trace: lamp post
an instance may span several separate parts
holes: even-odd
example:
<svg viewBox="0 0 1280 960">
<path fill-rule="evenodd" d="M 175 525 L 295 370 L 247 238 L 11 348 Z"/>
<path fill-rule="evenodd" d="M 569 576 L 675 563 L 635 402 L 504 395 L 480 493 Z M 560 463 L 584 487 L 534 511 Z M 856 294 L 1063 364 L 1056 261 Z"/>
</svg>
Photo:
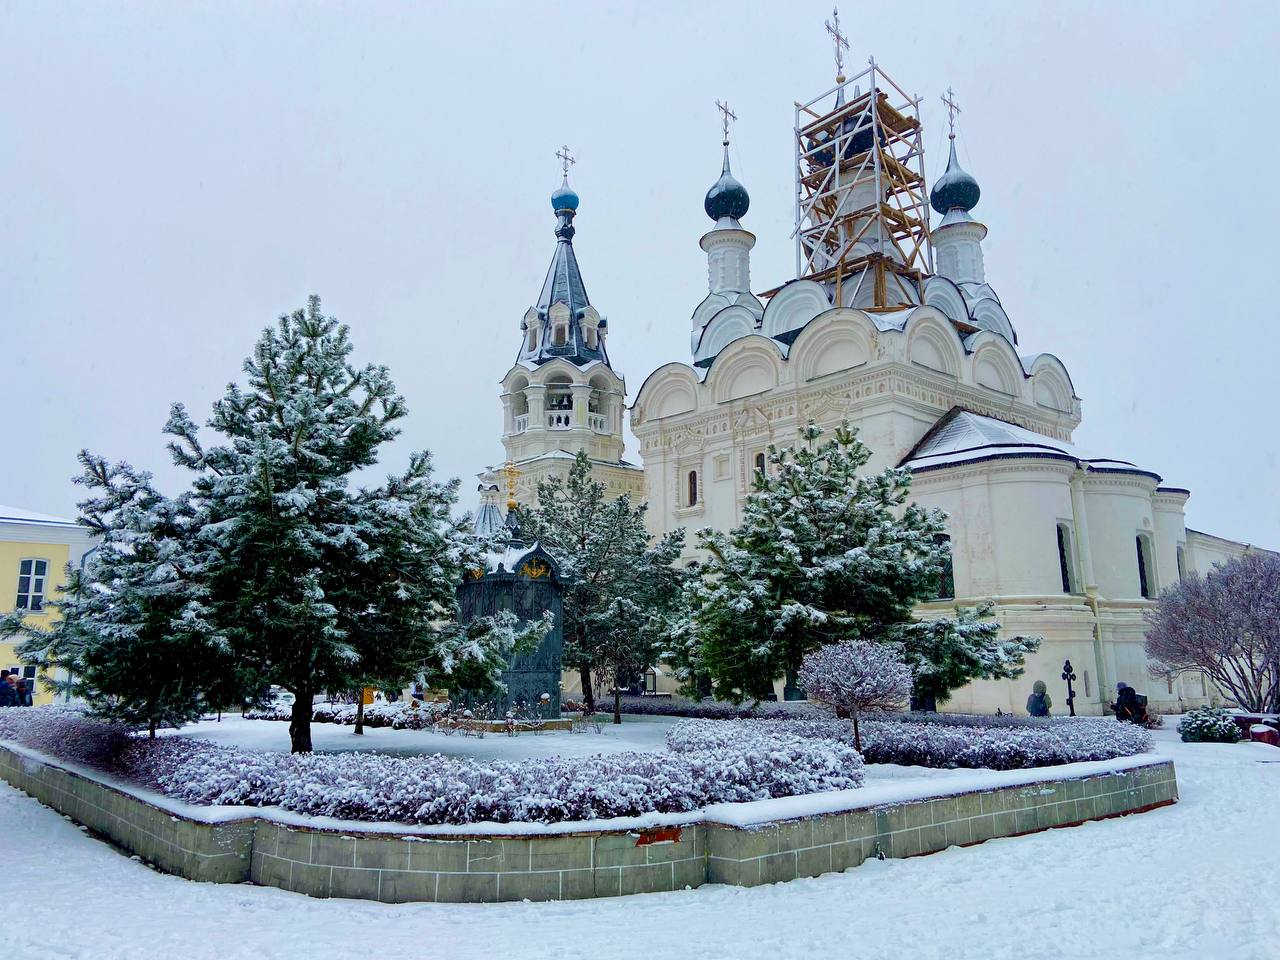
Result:
<svg viewBox="0 0 1280 960">
<path fill-rule="evenodd" d="M 1076 715 L 1074 704 L 1075 698 L 1075 693 L 1072 683 L 1077 679 L 1069 659 L 1064 662 L 1062 675 L 1062 679 L 1067 682 L 1067 703 L 1069 710 L 1069 715 L 1073 717 Z"/>
</svg>

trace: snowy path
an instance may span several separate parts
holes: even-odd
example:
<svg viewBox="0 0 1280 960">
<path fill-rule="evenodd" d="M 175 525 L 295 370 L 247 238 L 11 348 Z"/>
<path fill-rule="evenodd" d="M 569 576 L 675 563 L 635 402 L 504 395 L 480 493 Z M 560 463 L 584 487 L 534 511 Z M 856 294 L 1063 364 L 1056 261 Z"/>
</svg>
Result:
<svg viewBox="0 0 1280 960">
<path fill-rule="evenodd" d="M 123 857 L 19 792 L 0 784 L 0 830 L 8 841 L 0 868 L 0 902 L 10 923 L 0 957 L 103 960 L 231 960 L 331 956 L 431 956 L 451 960 L 625 958 L 891 958 L 938 960 L 1131 956 L 1136 958 L 1262 960 L 1280 959 L 1280 876 L 1274 867 L 1280 828 L 1275 812 L 1280 790 L 1280 749 L 1255 745 L 1184 745 L 1162 732 L 1159 746 L 1176 761 L 1183 800 L 1174 807 L 1128 818 L 987 844 L 906 861 L 871 862 L 846 874 L 753 889 L 706 887 L 695 891 L 573 903 L 482 905 L 386 905 L 348 901 L 318 901 L 272 889 L 196 884 L 155 873 Z"/>
</svg>

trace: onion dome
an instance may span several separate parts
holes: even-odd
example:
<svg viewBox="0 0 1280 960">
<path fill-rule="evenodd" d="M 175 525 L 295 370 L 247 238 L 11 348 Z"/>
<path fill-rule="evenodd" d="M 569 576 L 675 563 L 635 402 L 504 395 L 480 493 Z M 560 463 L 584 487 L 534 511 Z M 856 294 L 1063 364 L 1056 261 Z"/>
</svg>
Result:
<svg viewBox="0 0 1280 960">
<path fill-rule="evenodd" d="M 950 145 L 950 154 L 946 171 L 934 184 L 930 193 L 931 206 L 940 214 L 944 214 L 953 209 L 960 209 L 967 212 L 976 206 L 980 198 L 980 188 L 976 180 L 959 166 L 956 154 L 954 137 Z"/>
<path fill-rule="evenodd" d="M 558 213 L 563 210 L 576 211 L 579 204 L 579 197 L 573 189 L 568 185 L 566 177 L 559 188 L 551 196 L 552 210 Z"/>
<path fill-rule="evenodd" d="M 704 202 L 704 211 L 714 222 L 726 217 L 737 220 L 744 216 L 749 208 L 749 195 L 745 187 L 731 175 L 726 142 L 724 150 L 724 158 L 721 176 L 707 193 Z"/>
</svg>

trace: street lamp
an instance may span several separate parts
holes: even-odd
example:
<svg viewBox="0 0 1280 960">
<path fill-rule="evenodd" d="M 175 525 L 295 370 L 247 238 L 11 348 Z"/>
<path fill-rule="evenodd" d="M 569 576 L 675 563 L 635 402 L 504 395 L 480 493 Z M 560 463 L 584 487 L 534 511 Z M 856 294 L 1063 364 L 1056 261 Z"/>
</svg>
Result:
<svg viewBox="0 0 1280 960">
<path fill-rule="evenodd" d="M 1077 678 L 1069 659 L 1064 662 L 1062 675 L 1062 679 L 1067 682 L 1067 689 L 1068 693 L 1066 701 L 1069 709 L 1069 715 L 1073 717 L 1076 715 L 1074 704 L 1075 698 L 1075 693 L 1072 684 Z"/>
</svg>

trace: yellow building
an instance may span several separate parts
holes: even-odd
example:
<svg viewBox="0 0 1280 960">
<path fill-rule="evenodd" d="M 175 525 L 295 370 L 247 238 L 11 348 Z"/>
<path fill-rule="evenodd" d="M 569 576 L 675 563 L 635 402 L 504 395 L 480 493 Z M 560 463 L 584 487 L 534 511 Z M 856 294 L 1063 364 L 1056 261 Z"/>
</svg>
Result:
<svg viewBox="0 0 1280 960">
<path fill-rule="evenodd" d="M 58 612 L 49 605 L 65 582 L 67 564 L 79 565 L 95 542 L 90 530 L 73 521 L 0 505 L 0 613 L 22 610 L 27 612 L 28 621 L 35 626 L 45 629 L 58 618 Z M 16 644 L 0 642 L 0 670 L 17 671 L 31 683 L 34 704 L 52 703 L 54 696 L 36 681 L 36 669 L 21 664 L 15 651 Z"/>
</svg>

